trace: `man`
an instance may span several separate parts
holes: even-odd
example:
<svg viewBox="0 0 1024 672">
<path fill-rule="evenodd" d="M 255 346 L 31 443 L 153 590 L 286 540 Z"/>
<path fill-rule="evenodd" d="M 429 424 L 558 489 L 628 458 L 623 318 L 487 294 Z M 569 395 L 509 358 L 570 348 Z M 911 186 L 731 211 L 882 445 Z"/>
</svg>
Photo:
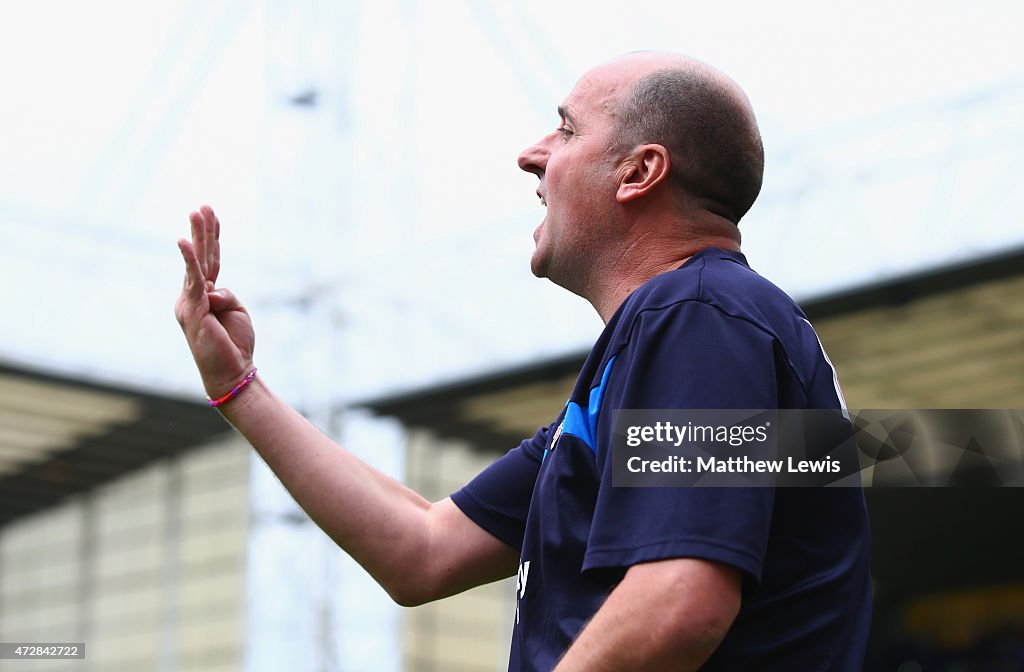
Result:
<svg viewBox="0 0 1024 672">
<path fill-rule="evenodd" d="M 312 518 L 402 605 L 418 604 L 507 576 L 518 575 L 516 620 L 509 670 L 860 670 L 870 616 L 867 523 L 862 493 L 858 489 L 738 488 L 612 488 L 610 455 L 612 411 L 619 408 L 839 408 L 843 401 L 832 369 L 810 325 L 788 297 L 750 270 L 739 248 L 738 223 L 760 191 L 763 153 L 755 118 L 746 97 L 734 82 L 705 64 L 673 54 L 639 53 L 620 58 L 587 72 L 559 108 L 562 124 L 520 155 L 519 167 L 537 175 L 546 217 L 536 231 L 532 271 L 588 299 L 606 323 L 562 414 L 451 497 L 433 505 L 332 443 L 281 401 L 252 372 L 253 331 L 246 310 L 230 292 L 215 287 L 219 269 L 218 220 L 208 206 L 191 215 L 194 242 L 178 241 L 188 270 L 176 310 L 211 399 L 225 399 L 220 411 L 245 435 Z"/>
</svg>

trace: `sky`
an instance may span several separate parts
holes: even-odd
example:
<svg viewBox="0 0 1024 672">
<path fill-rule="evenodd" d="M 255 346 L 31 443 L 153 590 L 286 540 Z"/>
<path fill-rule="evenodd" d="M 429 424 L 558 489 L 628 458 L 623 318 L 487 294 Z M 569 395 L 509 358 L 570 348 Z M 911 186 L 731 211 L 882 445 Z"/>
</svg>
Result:
<svg viewBox="0 0 1024 672">
<path fill-rule="evenodd" d="M 585 350 L 602 326 L 588 303 L 528 274 L 533 229 L 544 214 L 534 194 L 535 178 L 516 169 L 517 153 L 557 124 L 556 107 L 582 72 L 602 61 L 633 49 L 669 49 L 694 55 L 726 71 L 745 88 L 759 117 L 768 157 L 763 195 L 743 223 L 744 249 L 755 269 L 803 299 L 1020 246 L 1024 236 L 1014 197 L 1021 189 L 1024 62 L 1017 36 L 1024 8 L 1015 2 L 644 3 L 629 10 L 610 2 L 259 2 L 73 2 L 53 0 L 10 7 L 0 28 L 0 77 L 7 93 L 0 115 L 0 303 L 4 308 L 0 360 L 135 387 L 194 397 L 202 390 L 171 310 L 182 276 L 175 240 L 188 232 L 187 212 L 202 203 L 213 203 L 224 224 L 224 281 L 247 303 L 257 326 L 257 360 L 288 399 L 308 405 L 414 388 Z"/>
</svg>

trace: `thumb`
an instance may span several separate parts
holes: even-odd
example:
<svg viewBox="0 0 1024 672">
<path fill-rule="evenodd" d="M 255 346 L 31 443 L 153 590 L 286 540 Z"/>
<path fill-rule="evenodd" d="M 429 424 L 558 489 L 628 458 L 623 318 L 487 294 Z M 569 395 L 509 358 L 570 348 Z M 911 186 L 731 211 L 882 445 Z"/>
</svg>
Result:
<svg viewBox="0 0 1024 672">
<path fill-rule="evenodd" d="M 206 294 L 210 303 L 211 312 L 219 312 L 231 310 L 238 310 L 246 312 L 244 307 L 239 300 L 230 290 L 224 288 L 220 288 Z"/>
</svg>

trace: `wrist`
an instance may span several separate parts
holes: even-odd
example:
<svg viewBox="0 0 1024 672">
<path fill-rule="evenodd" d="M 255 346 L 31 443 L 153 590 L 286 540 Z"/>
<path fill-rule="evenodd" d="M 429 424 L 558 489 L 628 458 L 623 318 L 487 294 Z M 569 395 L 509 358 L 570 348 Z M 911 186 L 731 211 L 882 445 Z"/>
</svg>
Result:
<svg viewBox="0 0 1024 672">
<path fill-rule="evenodd" d="M 230 402 L 240 395 L 256 379 L 257 369 L 254 365 L 252 370 L 226 392 L 215 397 L 211 395 L 207 397 L 207 402 L 210 407 L 218 408 Z"/>
</svg>

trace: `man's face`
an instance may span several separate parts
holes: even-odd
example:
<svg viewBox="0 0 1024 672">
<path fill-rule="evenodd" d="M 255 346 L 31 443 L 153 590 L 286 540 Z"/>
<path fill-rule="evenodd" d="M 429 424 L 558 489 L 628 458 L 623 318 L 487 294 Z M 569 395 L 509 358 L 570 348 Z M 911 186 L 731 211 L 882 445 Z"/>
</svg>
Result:
<svg viewBox="0 0 1024 672">
<path fill-rule="evenodd" d="M 617 85 L 615 67 L 603 66 L 584 75 L 558 109 L 561 119 L 559 127 L 522 152 L 518 160 L 521 169 L 536 174 L 540 181 L 537 192 L 547 207 L 546 216 L 534 232 L 536 247 L 531 260 L 531 270 L 538 277 L 545 277 L 573 291 L 582 290 L 596 250 L 607 239 L 617 206 L 615 195 L 617 184 L 613 151 L 615 130 L 614 105 L 622 87 Z"/>
</svg>

